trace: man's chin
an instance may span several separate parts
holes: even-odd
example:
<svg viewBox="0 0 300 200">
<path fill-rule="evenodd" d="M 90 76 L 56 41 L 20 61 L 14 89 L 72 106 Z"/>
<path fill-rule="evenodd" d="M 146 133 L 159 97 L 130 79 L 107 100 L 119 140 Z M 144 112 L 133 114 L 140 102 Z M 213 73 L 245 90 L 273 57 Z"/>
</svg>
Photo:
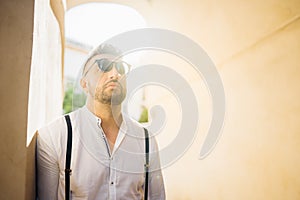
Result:
<svg viewBox="0 0 300 200">
<path fill-rule="evenodd" d="M 104 104 L 115 105 L 120 105 L 122 103 L 126 96 L 126 93 L 124 93 L 120 90 L 116 90 L 110 91 L 112 90 L 106 90 L 106 91 L 100 94 L 95 96 L 95 100 L 100 102 Z"/>
<path fill-rule="evenodd" d="M 119 94 L 121 95 L 113 95 L 111 99 L 111 105 L 120 105 L 123 101 L 125 99 L 125 95 Z"/>
</svg>

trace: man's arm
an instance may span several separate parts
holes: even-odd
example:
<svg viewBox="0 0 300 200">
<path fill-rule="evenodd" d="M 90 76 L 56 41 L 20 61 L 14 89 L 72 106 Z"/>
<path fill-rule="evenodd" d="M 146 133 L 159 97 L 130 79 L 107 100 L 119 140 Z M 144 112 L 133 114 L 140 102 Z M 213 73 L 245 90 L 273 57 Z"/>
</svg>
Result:
<svg viewBox="0 0 300 200">
<path fill-rule="evenodd" d="M 158 147 L 155 139 L 153 138 L 154 139 L 150 140 L 152 144 L 150 145 L 152 146 L 150 154 L 151 161 L 150 162 L 149 184 L 149 199 L 152 200 L 165 200 L 165 190 L 163 178 L 161 170 L 160 160 Z"/>
<path fill-rule="evenodd" d="M 149 199 L 152 200 L 165 200 L 165 191 L 163 179 L 161 172 L 161 170 L 158 171 L 150 172 L 149 187 Z"/>
<path fill-rule="evenodd" d="M 59 174 L 59 169 L 57 160 L 57 156 L 51 142 L 38 133 L 37 136 L 37 150 L 36 154 L 37 168 L 37 191 L 38 199 L 41 200 L 57 200 L 58 198 L 58 191 L 57 193 L 58 188 Z"/>
</svg>

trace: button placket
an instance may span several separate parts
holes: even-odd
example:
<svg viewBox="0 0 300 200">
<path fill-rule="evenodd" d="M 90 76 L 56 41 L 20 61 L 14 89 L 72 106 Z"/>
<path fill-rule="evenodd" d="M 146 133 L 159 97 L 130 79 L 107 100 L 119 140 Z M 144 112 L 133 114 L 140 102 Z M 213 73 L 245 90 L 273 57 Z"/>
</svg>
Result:
<svg viewBox="0 0 300 200">
<path fill-rule="evenodd" d="M 110 175 L 109 179 L 110 177 L 109 182 L 110 180 L 109 185 L 109 191 L 110 195 L 109 193 L 111 199 L 115 199 L 116 197 L 116 175 L 115 164 L 113 160 L 113 157 L 111 157 L 110 160 Z"/>
<path fill-rule="evenodd" d="M 116 178 L 115 180 L 116 175 L 115 164 L 113 160 L 113 157 L 111 157 L 110 162 L 110 185 L 115 185 L 116 183 Z"/>
</svg>

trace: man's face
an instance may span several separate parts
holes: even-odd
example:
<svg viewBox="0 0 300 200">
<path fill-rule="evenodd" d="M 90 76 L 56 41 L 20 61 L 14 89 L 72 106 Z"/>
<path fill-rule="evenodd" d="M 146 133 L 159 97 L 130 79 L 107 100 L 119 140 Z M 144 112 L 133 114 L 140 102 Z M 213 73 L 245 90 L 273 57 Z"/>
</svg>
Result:
<svg viewBox="0 0 300 200">
<path fill-rule="evenodd" d="M 126 77 L 125 71 L 127 71 L 126 67 L 127 64 L 122 62 L 119 58 L 117 61 L 116 56 L 105 54 L 95 56 L 87 63 L 84 77 L 87 82 L 86 89 L 88 91 L 88 95 L 96 101 L 100 103 L 107 104 L 118 105 L 122 103 L 126 96 L 126 82 L 125 75 Z"/>
</svg>

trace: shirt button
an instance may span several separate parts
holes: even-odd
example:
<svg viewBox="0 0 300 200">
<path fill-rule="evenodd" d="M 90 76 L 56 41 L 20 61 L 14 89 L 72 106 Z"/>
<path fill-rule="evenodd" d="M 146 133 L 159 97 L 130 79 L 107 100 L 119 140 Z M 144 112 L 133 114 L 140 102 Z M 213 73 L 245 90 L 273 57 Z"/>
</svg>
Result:
<svg viewBox="0 0 300 200">
<path fill-rule="evenodd" d="M 111 182 L 111 185 L 115 184 L 113 183 L 115 182 Z"/>
</svg>

